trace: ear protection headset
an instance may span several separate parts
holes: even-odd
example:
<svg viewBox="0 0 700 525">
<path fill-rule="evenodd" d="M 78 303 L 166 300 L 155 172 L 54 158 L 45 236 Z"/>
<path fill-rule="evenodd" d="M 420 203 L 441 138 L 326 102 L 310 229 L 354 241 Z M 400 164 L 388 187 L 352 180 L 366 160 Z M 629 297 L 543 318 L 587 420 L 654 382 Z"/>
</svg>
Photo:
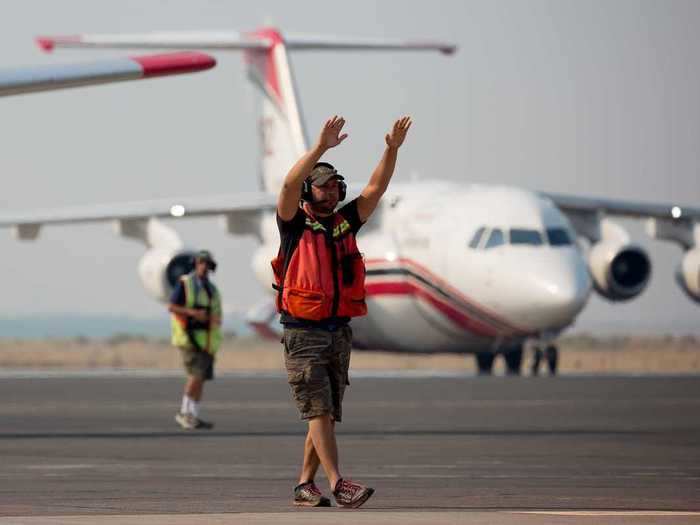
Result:
<svg viewBox="0 0 700 525">
<path fill-rule="evenodd" d="M 312 184 L 309 176 L 304 181 L 302 187 L 301 199 L 306 202 L 313 203 L 313 196 L 311 188 Z M 344 201 L 346 197 L 347 189 L 346 183 L 342 180 L 338 180 L 339 194 L 339 201 Z M 319 162 L 313 167 L 325 167 L 334 170 L 336 169 L 329 163 L 323 162 Z"/>
</svg>

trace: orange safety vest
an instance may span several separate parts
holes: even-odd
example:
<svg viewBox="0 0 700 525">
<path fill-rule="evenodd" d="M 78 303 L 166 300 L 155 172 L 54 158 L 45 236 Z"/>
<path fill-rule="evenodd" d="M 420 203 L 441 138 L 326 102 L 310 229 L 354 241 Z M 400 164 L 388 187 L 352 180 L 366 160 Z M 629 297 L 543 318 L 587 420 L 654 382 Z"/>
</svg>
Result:
<svg viewBox="0 0 700 525">
<path fill-rule="evenodd" d="M 285 254 L 280 250 L 272 263 L 275 280 L 273 287 L 278 291 L 277 308 L 279 312 L 284 312 L 296 318 L 315 321 L 336 317 L 353 317 L 366 315 L 367 311 L 365 300 L 365 267 L 362 254 L 358 250 L 354 234 L 348 221 L 338 212 L 333 214 L 333 228 L 330 233 L 314 216 L 306 203 L 303 208 L 306 217 L 304 230 L 285 268 Z"/>
</svg>

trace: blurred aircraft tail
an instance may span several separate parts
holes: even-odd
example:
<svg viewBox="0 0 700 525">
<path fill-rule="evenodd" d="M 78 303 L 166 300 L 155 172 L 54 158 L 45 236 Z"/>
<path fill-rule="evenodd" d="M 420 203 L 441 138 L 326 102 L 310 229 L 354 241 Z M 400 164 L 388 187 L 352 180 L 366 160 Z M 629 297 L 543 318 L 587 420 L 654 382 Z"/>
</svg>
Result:
<svg viewBox="0 0 700 525">
<path fill-rule="evenodd" d="M 269 193 L 277 194 L 289 169 L 309 147 L 291 65 L 286 50 L 333 50 L 372 51 L 387 50 L 438 51 L 444 54 L 452 54 L 456 48 L 453 44 L 430 41 L 379 39 L 346 39 L 324 36 L 294 35 L 283 36 L 278 30 L 271 28 L 262 28 L 248 33 L 229 31 L 177 32 L 155 32 L 140 34 L 88 34 L 37 38 L 38 45 L 47 52 L 59 47 L 142 48 L 164 48 L 214 50 L 243 50 L 250 78 L 256 86 L 261 97 L 261 114 L 259 122 L 261 142 L 260 179 L 262 188 Z"/>
</svg>

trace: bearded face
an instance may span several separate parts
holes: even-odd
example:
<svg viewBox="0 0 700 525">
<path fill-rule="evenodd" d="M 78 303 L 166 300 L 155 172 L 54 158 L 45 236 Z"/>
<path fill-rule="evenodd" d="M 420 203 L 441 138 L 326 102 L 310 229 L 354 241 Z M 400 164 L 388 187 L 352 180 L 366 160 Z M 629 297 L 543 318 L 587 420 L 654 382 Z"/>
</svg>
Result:
<svg viewBox="0 0 700 525">
<path fill-rule="evenodd" d="M 339 181 L 336 179 L 332 179 L 320 186 L 311 185 L 311 188 L 313 199 L 311 206 L 314 211 L 323 214 L 331 214 L 335 209 L 339 201 Z"/>
</svg>

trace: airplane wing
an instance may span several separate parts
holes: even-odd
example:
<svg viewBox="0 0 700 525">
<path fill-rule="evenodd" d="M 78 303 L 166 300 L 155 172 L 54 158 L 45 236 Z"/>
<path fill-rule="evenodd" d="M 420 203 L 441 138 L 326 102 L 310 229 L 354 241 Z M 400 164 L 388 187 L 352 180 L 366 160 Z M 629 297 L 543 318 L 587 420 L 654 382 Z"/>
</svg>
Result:
<svg viewBox="0 0 700 525">
<path fill-rule="evenodd" d="M 619 216 L 634 218 L 644 218 L 700 220 L 700 207 L 693 207 L 676 204 L 666 204 L 598 198 L 546 193 L 541 194 L 552 200 L 557 206 L 565 212 L 599 212 L 606 215 Z"/>
<path fill-rule="evenodd" d="M 162 76 L 188 73 L 206 70 L 215 66 L 216 62 L 214 58 L 206 54 L 198 52 L 181 52 L 95 61 L 87 63 L 55 65 L 27 66 L 0 70 L 0 97 L 44 91 L 49 91 L 91 85 L 144 79 Z"/>
<path fill-rule="evenodd" d="M 544 197 L 548 198 L 567 215 L 578 234 L 594 241 L 600 240 L 600 219 L 610 216 L 614 216 L 641 219 L 647 219 L 647 233 L 655 239 L 672 241 L 680 244 L 686 249 L 700 245 L 700 208 L 670 203 L 656 203 L 587 197 L 547 193 L 540 193 Z"/>
<path fill-rule="evenodd" d="M 229 230 L 233 233 L 246 234 L 257 234 L 258 219 L 260 212 L 274 210 L 276 206 L 276 196 L 263 192 L 252 192 L 200 197 L 176 198 L 84 206 L 28 211 L 0 214 L 0 228 L 12 228 L 15 237 L 24 240 L 37 239 L 41 226 L 115 221 L 119 222 L 142 221 L 154 218 L 188 218 L 214 216 L 222 216 L 226 218 Z"/>
</svg>

